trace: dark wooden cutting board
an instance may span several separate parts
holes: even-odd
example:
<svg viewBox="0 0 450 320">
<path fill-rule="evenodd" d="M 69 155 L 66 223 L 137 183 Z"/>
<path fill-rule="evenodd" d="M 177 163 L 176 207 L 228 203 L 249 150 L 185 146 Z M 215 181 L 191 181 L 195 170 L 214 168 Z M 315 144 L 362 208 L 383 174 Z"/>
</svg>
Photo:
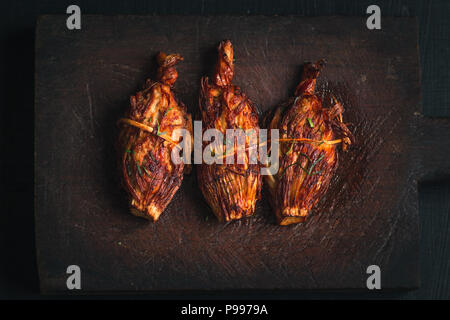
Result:
<svg viewBox="0 0 450 320">
<path fill-rule="evenodd" d="M 288 17 L 102 16 L 82 15 L 82 30 L 67 30 L 65 16 L 44 16 L 39 19 L 36 38 L 35 193 L 36 238 L 41 289 L 45 292 L 66 292 L 67 265 L 79 265 L 82 273 L 82 292 L 139 291 L 188 289 L 366 289 L 366 267 L 374 264 L 381 267 L 382 288 L 413 288 L 419 285 L 417 180 L 450 172 L 445 156 L 449 154 L 450 128 L 447 121 L 426 119 L 420 113 L 420 83 L 416 21 L 409 18 L 383 18 L 381 30 L 367 30 L 365 17 Z M 322 92 L 332 91 L 344 104 L 346 121 L 351 122 L 357 141 L 347 154 L 342 154 L 338 172 L 326 196 L 306 223 L 287 227 L 277 226 L 264 192 L 252 218 L 227 224 L 219 224 L 202 198 L 194 173 L 185 177 L 182 186 L 158 222 L 154 224 L 130 215 L 125 192 L 121 189 L 116 168 L 114 141 L 118 131 L 116 122 L 128 106 L 129 96 L 139 89 L 146 79 L 155 75 L 155 54 L 160 51 L 181 53 L 186 60 L 180 64 L 176 92 L 192 113 L 197 109 L 199 82 L 201 75 L 211 75 L 216 61 L 216 47 L 219 41 L 226 38 L 233 40 L 236 62 L 236 82 L 257 105 L 261 114 L 291 96 L 298 80 L 303 62 L 326 58 L 327 64 L 319 79 L 318 90 Z"/>
</svg>

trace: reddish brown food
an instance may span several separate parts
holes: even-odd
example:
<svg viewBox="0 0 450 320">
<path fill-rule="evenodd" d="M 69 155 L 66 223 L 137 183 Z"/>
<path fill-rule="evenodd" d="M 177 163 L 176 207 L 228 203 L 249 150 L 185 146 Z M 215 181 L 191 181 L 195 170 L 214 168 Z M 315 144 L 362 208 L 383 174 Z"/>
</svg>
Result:
<svg viewBox="0 0 450 320">
<path fill-rule="evenodd" d="M 183 162 L 175 165 L 171 160 L 171 152 L 178 142 L 171 140 L 173 130 L 178 129 L 186 129 L 192 132 L 192 124 L 191 115 L 187 113 L 185 105 L 176 99 L 171 89 L 176 80 L 178 75 L 174 65 L 183 59 L 180 55 L 176 54 L 167 55 L 161 52 L 157 58 L 159 66 L 157 75 L 158 82 L 147 80 L 142 90 L 130 98 L 130 106 L 124 118 L 120 119 L 121 129 L 119 137 L 119 158 L 125 188 L 129 194 L 131 211 L 134 215 L 146 218 L 155 222 L 169 203 L 180 186 L 183 179 L 183 171 L 185 166 Z"/>
<path fill-rule="evenodd" d="M 352 134 L 342 120 L 343 106 L 334 99 L 334 105 L 330 108 L 323 108 L 321 99 L 315 93 L 316 80 L 323 65 L 323 60 L 305 65 L 302 79 L 295 91 L 295 97 L 291 98 L 287 103 L 277 108 L 267 117 L 268 129 L 279 129 L 279 169 L 276 175 L 264 176 L 270 195 L 269 199 L 276 215 L 277 221 L 280 225 L 287 225 L 304 221 L 311 210 L 318 202 L 328 189 L 332 177 L 338 165 L 338 159 L 337 146 L 341 144 L 344 151 L 352 140 Z"/>
<path fill-rule="evenodd" d="M 233 56 L 233 48 L 231 42 L 227 40 L 220 43 L 218 50 L 218 62 L 212 84 L 207 77 L 202 78 L 199 103 L 202 120 L 202 131 L 213 128 L 218 129 L 225 137 L 226 129 L 240 129 L 251 133 L 245 136 L 245 149 L 250 147 L 250 137 L 259 135 L 258 115 L 254 106 L 244 93 L 242 93 L 239 87 L 231 84 L 234 75 Z M 245 152 L 242 163 L 238 165 L 236 156 L 237 150 L 237 144 L 233 150 L 220 149 L 220 154 L 226 157 L 233 156 L 236 164 L 227 164 L 224 158 L 224 164 L 210 164 L 202 163 L 197 170 L 199 185 L 206 200 L 220 222 L 239 219 L 254 214 L 256 201 L 260 198 L 260 194 L 262 182 L 258 163 L 249 164 L 249 152 Z M 208 143 L 204 143 L 203 149 L 207 148 Z M 217 154 L 219 150 L 211 150 Z"/>
</svg>

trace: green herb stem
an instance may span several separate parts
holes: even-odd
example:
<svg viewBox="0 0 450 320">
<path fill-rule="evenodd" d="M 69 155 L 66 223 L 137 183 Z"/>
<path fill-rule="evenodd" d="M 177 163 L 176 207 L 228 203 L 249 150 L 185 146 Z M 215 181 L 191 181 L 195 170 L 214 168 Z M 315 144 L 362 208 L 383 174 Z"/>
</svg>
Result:
<svg viewBox="0 0 450 320">
<path fill-rule="evenodd" d="M 310 168 L 309 167 L 308 175 L 311 175 L 311 173 L 313 169 L 316 165 L 319 162 L 323 159 L 325 155 L 323 153 L 317 160 L 313 162 Z"/>
<path fill-rule="evenodd" d="M 142 172 L 139 164 L 136 160 L 136 163 L 139 175 L 142 176 Z"/>
</svg>

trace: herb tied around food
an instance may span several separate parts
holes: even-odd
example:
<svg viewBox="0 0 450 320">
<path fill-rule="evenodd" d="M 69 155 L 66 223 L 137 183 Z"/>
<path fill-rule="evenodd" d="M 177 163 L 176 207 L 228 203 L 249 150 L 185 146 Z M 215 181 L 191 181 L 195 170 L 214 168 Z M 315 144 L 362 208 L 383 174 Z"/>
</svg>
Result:
<svg viewBox="0 0 450 320">
<path fill-rule="evenodd" d="M 301 156 L 306 157 L 306 158 L 311 165 L 307 168 L 302 167 L 301 162 L 299 161 L 296 162 L 287 166 L 283 171 L 280 176 L 280 178 L 284 175 L 286 171 L 289 167 L 297 165 L 298 166 L 309 176 L 313 175 L 317 175 L 321 173 L 322 171 L 323 170 L 312 172 L 315 166 L 324 158 L 324 154 L 321 155 L 317 160 L 313 161 L 312 160 L 309 156 L 303 153 L 300 153 Z"/>
</svg>

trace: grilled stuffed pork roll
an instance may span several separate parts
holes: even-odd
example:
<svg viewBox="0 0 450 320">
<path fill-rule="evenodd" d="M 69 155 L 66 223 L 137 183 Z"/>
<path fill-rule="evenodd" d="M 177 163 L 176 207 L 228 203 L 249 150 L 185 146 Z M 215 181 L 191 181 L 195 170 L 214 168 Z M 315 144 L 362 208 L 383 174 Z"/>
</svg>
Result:
<svg viewBox="0 0 450 320">
<path fill-rule="evenodd" d="M 307 215 L 325 193 L 329 186 L 332 177 L 338 165 L 338 145 L 342 145 L 344 151 L 352 140 L 352 134 L 342 120 L 343 106 L 333 97 L 333 106 L 329 108 L 322 107 L 322 101 L 315 93 L 315 84 L 320 71 L 324 64 L 322 60 L 315 63 L 305 64 L 302 78 L 295 91 L 295 97 L 291 98 L 288 102 L 272 111 L 266 118 L 267 129 L 279 129 L 279 169 L 276 175 L 266 175 L 265 179 L 270 195 L 269 200 L 275 213 L 279 225 L 287 225 L 304 221 Z"/>
<path fill-rule="evenodd" d="M 215 150 L 209 150 L 215 155 L 220 155 L 223 160 L 223 164 L 215 163 L 209 164 L 203 163 L 197 167 L 198 182 L 204 197 L 219 221 L 223 222 L 240 219 L 254 214 L 256 201 L 260 198 L 262 182 L 258 162 L 250 161 L 248 149 L 256 146 L 252 137 L 257 137 L 259 133 L 258 115 L 255 107 L 245 94 L 236 86 L 231 83 L 234 75 L 233 56 L 233 48 L 230 40 L 220 42 L 218 49 L 218 61 L 214 77 L 211 83 L 207 77 L 202 77 L 199 104 L 201 113 L 203 134 L 207 129 L 218 129 L 228 141 L 226 129 L 232 129 L 245 131 L 245 152 L 240 162 L 237 157 L 238 151 L 233 139 L 233 148 L 220 147 Z M 227 164 L 227 157 L 233 157 L 233 164 Z M 203 144 L 204 149 L 208 148 L 207 143 Z"/>
<path fill-rule="evenodd" d="M 176 129 L 185 129 L 192 133 L 192 124 L 191 115 L 187 113 L 186 106 L 174 96 L 171 88 L 178 76 L 175 65 L 184 58 L 177 54 L 167 55 L 161 52 L 157 58 L 159 66 L 157 74 L 157 82 L 147 80 L 142 90 L 130 97 L 130 106 L 124 118 L 120 119 L 121 129 L 119 137 L 119 160 L 123 178 L 123 184 L 129 195 L 131 211 L 134 215 L 146 218 L 154 222 L 156 221 L 169 203 L 180 186 L 183 180 L 184 162 L 175 165 L 171 160 L 171 153 L 179 141 L 172 141 L 172 132 Z"/>
</svg>

